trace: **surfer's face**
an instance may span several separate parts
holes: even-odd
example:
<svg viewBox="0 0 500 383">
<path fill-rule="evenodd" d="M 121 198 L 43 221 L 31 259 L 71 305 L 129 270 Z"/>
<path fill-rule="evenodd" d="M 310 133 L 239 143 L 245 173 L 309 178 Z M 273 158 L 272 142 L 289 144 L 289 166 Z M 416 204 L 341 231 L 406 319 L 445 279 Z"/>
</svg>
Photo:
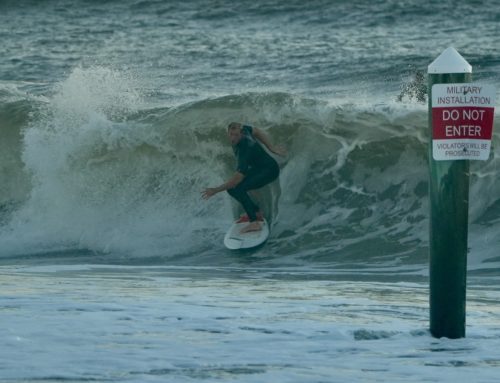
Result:
<svg viewBox="0 0 500 383">
<path fill-rule="evenodd" d="M 229 129 L 228 132 L 228 136 L 230 140 L 232 145 L 237 145 L 241 139 L 242 135 L 240 127 L 236 129 Z"/>
</svg>

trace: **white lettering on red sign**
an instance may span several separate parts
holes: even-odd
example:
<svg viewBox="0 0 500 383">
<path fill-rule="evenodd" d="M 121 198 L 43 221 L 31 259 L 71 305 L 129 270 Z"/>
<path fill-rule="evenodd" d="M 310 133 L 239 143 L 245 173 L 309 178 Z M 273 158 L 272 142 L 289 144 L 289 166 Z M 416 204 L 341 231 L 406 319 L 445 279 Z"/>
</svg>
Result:
<svg viewBox="0 0 500 383">
<path fill-rule="evenodd" d="M 485 160 L 489 158 L 493 126 L 495 94 L 494 86 L 486 85 L 460 84 L 435 84 L 432 88 L 432 117 L 433 159 L 438 160 L 471 159 Z"/>
</svg>

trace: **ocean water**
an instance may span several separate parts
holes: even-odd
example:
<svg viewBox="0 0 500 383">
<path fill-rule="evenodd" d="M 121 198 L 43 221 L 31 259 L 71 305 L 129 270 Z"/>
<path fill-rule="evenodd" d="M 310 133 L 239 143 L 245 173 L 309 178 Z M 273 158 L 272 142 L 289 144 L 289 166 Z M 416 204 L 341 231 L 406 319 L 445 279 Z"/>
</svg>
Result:
<svg viewBox="0 0 500 383">
<path fill-rule="evenodd" d="M 500 86 L 500 9 L 498 1 L 271 1 L 68 1 L 0 1 L 0 34 L 3 52 L 0 73 L 0 382 L 94 381 L 183 381 L 294 382 L 454 381 L 494 382 L 498 377 L 500 336 L 500 173 L 500 128 L 496 111 L 490 160 L 471 162 L 468 271 L 467 338 L 456 340 L 431 338 L 428 329 L 428 165 L 427 66 L 446 48 L 453 45 L 473 67 L 473 81 Z M 223 193 L 203 202 L 199 192 L 227 180 L 236 165 L 224 129 L 230 121 L 240 121 L 262 128 L 274 142 L 286 146 L 288 155 L 278 159 L 282 170 L 279 181 L 260 190 L 256 196 L 272 225 L 272 234 L 265 246 L 246 252 L 229 252 L 221 241 L 238 207 Z"/>
</svg>

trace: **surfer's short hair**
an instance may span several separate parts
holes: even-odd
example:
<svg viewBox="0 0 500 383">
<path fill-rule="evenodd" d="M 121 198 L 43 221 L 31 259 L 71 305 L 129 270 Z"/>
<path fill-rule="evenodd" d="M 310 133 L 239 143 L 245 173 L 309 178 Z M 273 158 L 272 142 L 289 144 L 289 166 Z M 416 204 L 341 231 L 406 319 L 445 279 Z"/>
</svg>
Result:
<svg viewBox="0 0 500 383">
<path fill-rule="evenodd" d="M 228 131 L 237 129 L 241 128 L 241 123 L 236 122 L 232 122 L 228 125 L 227 129 Z"/>
</svg>

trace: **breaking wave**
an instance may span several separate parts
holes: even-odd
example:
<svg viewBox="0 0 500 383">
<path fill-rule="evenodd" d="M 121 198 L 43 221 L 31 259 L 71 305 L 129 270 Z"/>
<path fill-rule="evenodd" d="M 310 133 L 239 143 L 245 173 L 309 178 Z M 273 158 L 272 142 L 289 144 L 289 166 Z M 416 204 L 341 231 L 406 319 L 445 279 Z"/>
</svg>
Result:
<svg viewBox="0 0 500 383">
<path fill-rule="evenodd" d="M 423 104 L 395 102 L 388 104 L 337 104 L 333 101 L 310 99 L 287 93 L 244 93 L 211 98 L 169 107 L 149 107 L 131 79 L 122 73 L 105 68 L 77 69 L 46 99 L 35 99 L 4 88 L 0 94 L 1 144 L 0 223 L 0 253 L 4 258 L 64 251 L 86 251 L 110 259 L 156 259 L 196 264 L 225 262 L 228 256 L 222 246 L 222 237 L 236 210 L 229 197 L 221 194 L 208 201 L 201 201 L 200 194 L 204 187 L 222 183 L 234 170 L 234 159 L 225 134 L 225 126 L 232 121 L 241 121 L 262 128 L 277 142 L 288 147 L 288 158 L 279 159 L 282 170 L 280 181 L 261 190 L 258 197 L 274 227 L 267 246 L 257 251 L 271 263 L 328 262 L 344 265 L 403 265 L 422 264 L 426 261 L 428 228 L 427 112 Z M 500 229 L 500 191 L 498 133 L 494 137 L 494 149 L 489 161 L 472 163 L 470 218 L 472 225 L 470 241 L 477 264 L 497 256 L 493 253 Z"/>
</svg>

